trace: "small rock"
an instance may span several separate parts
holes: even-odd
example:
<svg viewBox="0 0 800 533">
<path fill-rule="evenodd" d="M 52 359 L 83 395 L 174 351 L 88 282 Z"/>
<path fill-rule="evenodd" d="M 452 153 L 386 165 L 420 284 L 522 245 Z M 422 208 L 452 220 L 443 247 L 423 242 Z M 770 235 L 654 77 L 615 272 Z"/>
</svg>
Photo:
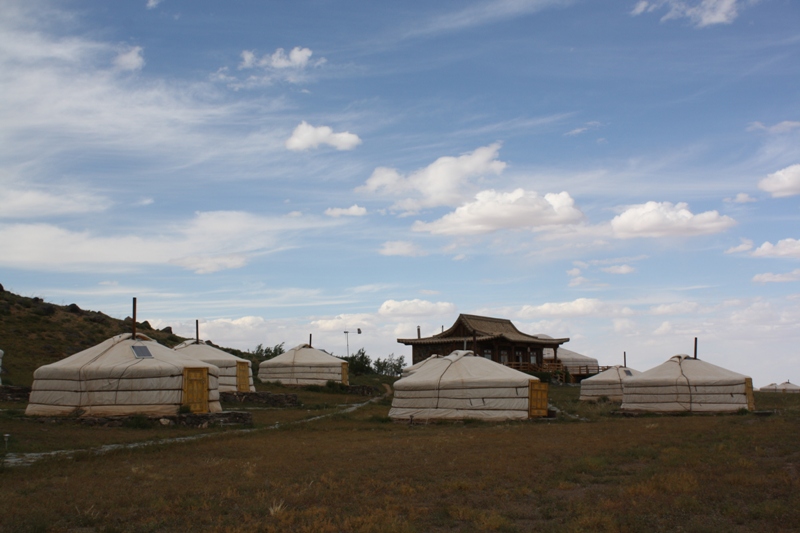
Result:
<svg viewBox="0 0 800 533">
<path fill-rule="evenodd" d="M 170 420 L 165 418 L 161 418 L 159 421 L 162 426 L 167 426 L 172 425 L 173 422 Z"/>
</svg>

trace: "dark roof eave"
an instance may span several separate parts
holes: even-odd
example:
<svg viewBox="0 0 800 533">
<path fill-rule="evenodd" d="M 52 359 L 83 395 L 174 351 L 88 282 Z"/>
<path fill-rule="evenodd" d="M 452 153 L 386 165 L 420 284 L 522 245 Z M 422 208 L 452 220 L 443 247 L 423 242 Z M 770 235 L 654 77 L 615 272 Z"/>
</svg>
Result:
<svg viewBox="0 0 800 533">
<path fill-rule="evenodd" d="M 512 343 L 537 344 L 548 346 L 559 346 L 569 341 L 569 338 L 562 338 L 546 339 L 533 337 L 529 337 L 524 339 L 510 339 L 502 335 L 494 335 L 490 336 L 480 336 L 476 338 L 470 337 L 436 337 L 402 339 L 397 339 L 397 342 L 407 345 L 430 344 L 444 344 L 464 342 L 471 342 L 474 340 L 481 342 L 497 339 L 502 339 Z"/>
</svg>

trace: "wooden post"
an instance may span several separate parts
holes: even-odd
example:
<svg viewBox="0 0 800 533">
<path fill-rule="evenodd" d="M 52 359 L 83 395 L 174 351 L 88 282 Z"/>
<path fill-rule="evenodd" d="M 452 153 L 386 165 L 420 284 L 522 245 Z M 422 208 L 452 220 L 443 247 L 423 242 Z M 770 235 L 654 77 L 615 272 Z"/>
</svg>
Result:
<svg viewBox="0 0 800 533">
<path fill-rule="evenodd" d="M 135 342 L 136 339 L 136 317 L 137 305 L 137 301 L 136 297 L 133 297 L 133 303 L 132 332 L 132 337 Z"/>
</svg>

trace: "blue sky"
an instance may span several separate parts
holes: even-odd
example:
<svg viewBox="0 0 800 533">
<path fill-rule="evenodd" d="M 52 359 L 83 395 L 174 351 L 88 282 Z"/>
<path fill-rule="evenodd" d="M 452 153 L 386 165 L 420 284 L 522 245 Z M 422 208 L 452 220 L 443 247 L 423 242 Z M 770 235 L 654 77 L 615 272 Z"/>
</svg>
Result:
<svg viewBox="0 0 800 533">
<path fill-rule="evenodd" d="M 197 317 L 204 337 L 238 349 L 283 342 L 292 347 L 314 334 L 314 344 L 339 355 L 345 352 L 344 330 L 364 332 L 350 337 L 351 351 L 363 346 L 372 357 L 411 354 L 396 338 L 438 332 L 463 312 L 511 318 L 522 331 L 571 337 L 567 347 L 616 365 L 627 351 L 630 365 L 643 371 L 677 353 L 691 353 L 693 337 L 700 337 L 700 358 L 753 376 L 757 386 L 800 378 L 800 5 L 790 0 L 652 0 L 642 1 L 518 0 L 415 2 L 298 1 L 292 2 L 143 0 L 124 2 L 7 2 L 0 25 L 0 280 L 7 290 L 126 317 L 137 295 L 140 317 L 190 336 Z"/>
</svg>

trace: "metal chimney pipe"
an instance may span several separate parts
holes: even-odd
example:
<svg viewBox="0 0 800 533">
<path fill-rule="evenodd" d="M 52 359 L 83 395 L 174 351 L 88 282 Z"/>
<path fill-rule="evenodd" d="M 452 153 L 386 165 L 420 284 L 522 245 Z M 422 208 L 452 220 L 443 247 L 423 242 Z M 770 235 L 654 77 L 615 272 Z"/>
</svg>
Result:
<svg viewBox="0 0 800 533">
<path fill-rule="evenodd" d="M 421 333 L 420 326 L 417 326 L 417 337 L 418 339 L 421 338 Z"/>
<path fill-rule="evenodd" d="M 196 319 L 196 340 L 198 344 L 199 342 L 199 319 Z"/>
<path fill-rule="evenodd" d="M 627 362 L 626 353 L 624 350 L 623 354 L 624 362 L 624 367 L 627 368 Z"/>
<path fill-rule="evenodd" d="M 697 359 L 698 347 L 698 339 L 696 336 L 694 339 L 694 357 L 695 361 Z"/>
<path fill-rule="evenodd" d="M 132 328 L 132 337 L 135 342 L 136 339 L 136 322 L 137 302 L 137 298 L 133 296 L 133 307 Z"/>
<path fill-rule="evenodd" d="M 309 337 L 309 346 L 312 346 L 312 335 L 310 332 Z"/>
</svg>

